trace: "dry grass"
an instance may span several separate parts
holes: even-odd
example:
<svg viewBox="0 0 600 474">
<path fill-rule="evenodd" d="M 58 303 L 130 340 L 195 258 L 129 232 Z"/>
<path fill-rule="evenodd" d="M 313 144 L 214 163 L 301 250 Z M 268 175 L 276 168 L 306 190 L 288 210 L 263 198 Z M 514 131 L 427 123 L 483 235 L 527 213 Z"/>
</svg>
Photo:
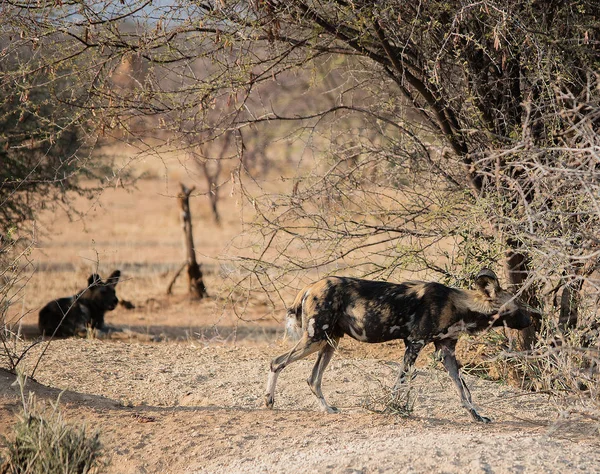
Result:
<svg viewBox="0 0 600 474">
<path fill-rule="evenodd" d="M 88 433 L 85 427 L 79 428 L 64 422 L 59 406 L 60 398 L 48 406 L 38 401 L 31 391 L 26 398 L 24 386 L 25 382 L 23 375 L 16 378 L 19 384 L 22 404 L 22 411 L 10 437 L 4 437 L 6 460 L 0 459 L 0 472 L 8 474 L 26 473 L 31 474 L 59 473 L 70 474 L 99 473 L 105 467 L 104 454 L 98 432 Z"/>
<path fill-rule="evenodd" d="M 375 413 L 399 416 L 404 417 L 409 417 L 413 413 L 415 405 L 417 401 L 417 395 L 412 386 L 409 380 L 406 385 L 395 391 L 379 379 L 377 390 L 370 391 L 368 396 L 363 400 L 362 407 L 370 411 Z"/>
</svg>

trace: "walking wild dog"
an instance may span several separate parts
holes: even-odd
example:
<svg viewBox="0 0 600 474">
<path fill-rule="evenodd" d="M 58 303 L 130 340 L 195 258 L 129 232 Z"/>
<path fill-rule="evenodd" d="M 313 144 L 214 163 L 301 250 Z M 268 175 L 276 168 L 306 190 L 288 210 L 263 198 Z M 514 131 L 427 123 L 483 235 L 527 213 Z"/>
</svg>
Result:
<svg viewBox="0 0 600 474">
<path fill-rule="evenodd" d="M 89 327 L 102 330 L 104 326 L 104 314 L 108 311 L 115 309 L 118 303 L 115 289 L 120 277 L 120 270 L 115 270 L 104 283 L 98 274 L 92 274 L 88 279 L 88 287 L 74 296 L 61 298 L 50 302 L 39 312 L 38 326 L 41 333 L 50 336 L 67 337 L 82 333 Z"/>
<path fill-rule="evenodd" d="M 325 412 L 334 413 L 339 410 L 327 404 L 321 390 L 322 375 L 331 359 L 341 337 L 347 335 L 361 342 L 376 343 L 403 338 L 406 348 L 403 363 L 393 388 L 396 393 L 423 347 L 432 341 L 441 354 L 444 366 L 455 384 L 462 403 L 476 421 L 487 423 L 491 420 L 479 414 L 472 403 L 471 394 L 460 373 L 460 366 L 455 356 L 455 347 L 460 333 L 475 333 L 494 326 L 505 326 L 515 329 L 523 329 L 531 324 L 531 311 L 511 294 L 501 288 L 494 272 L 484 267 L 475 278 L 476 290 L 465 290 L 448 287 L 440 283 L 413 281 L 398 284 L 341 277 L 326 278 L 309 285 L 298 294 L 287 315 L 288 326 L 302 331 L 301 339 L 290 351 L 275 358 L 271 362 L 265 399 L 266 407 L 273 408 L 276 380 L 281 370 L 291 363 L 318 351 L 318 356 L 311 374 L 307 381 Z"/>
</svg>

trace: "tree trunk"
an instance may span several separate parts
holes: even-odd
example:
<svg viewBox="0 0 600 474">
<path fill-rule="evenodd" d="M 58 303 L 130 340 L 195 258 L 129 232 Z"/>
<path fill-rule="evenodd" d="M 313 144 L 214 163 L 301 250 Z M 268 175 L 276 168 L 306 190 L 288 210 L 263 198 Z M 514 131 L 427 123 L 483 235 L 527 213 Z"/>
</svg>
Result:
<svg viewBox="0 0 600 474">
<path fill-rule="evenodd" d="M 510 249 L 507 253 L 507 262 L 508 279 L 510 284 L 514 290 L 519 290 L 527 279 L 530 272 L 528 257 L 522 253 Z M 522 330 L 510 330 L 513 337 L 516 342 L 515 349 L 519 351 L 523 351 L 530 350 L 536 341 L 536 335 L 540 328 L 541 322 L 538 318 L 533 318 L 533 324 L 529 327 Z M 540 308 L 540 303 L 536 289 L 533 284 L 521 294 L 521 298 L 525 303 L 534 308 Z M 514 242 L 509 242 L 510 247 L 514 249 L 516 246 Z"/>
<path fill-rule="evenodd" d="M 183 184 L 181 184 L 182 191 L 178 196 L 180 205 L 182 210 L 181 214 L 182 226 L 183 227 L 186 251 L 186 257 L 188 280 L 188 289 L 191 296 L 200 299 L 208 295 L 203 280 L 202 272 L 196 258 L 193 237 L 191 216 L 189 204 L 189 199 L 190 195 L 196 187 L 188 188 Z"/>
<path fill-rule="evenodd" d="M 558 325 L 563 332 L 576 327 L 578 323 L 579 307 L 581 299 L 581 293 L 585 279 L 589 277 L 596 269 L 598 265 L 598 257 L 587 259 L 584 264 L 574 264 L 575 270 L 574 272 L 575 278 L 565 284 L 561 297 L 560 306 L 560 312 Z"/>
<path fill-rule="evenodd" d="M 579 279 L 565 284 L 561 297 L 559 320 L 558 325 L 561 331 L 564 332 L 576 327 L 578 322 L 578 313 L 580 298 L 580 294 L 583 284 L 583 280 Z"/>
</svg>

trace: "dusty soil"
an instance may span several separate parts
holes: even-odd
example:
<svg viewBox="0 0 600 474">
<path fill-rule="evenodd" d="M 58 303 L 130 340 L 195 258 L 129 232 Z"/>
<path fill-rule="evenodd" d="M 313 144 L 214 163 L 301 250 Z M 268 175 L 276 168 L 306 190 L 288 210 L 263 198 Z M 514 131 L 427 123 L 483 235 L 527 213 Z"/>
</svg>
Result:
<svg viewBox="0 0 600 474">
<path fill-rule="evenodd" d="M 44 237 L 30 256 L 36 269 L 10 313 L 13 327 L 28 338 L 23 347 L 35 341 L 37 312 L 48 300 L 77 292 L 93 270 L 105 276 L 116 267 L 124 271 L 116 293 L 135 304 L 134 311 L 120 307 L 107 315 L 107 323 L 121 330 L 107 339 L 92 338 L 61 340 L 38 344 L 30 350 L 20 367 L 29 375 L 44 354 L 26 390 L 49 402 L 59 400 L 66 419 L 99 430 L 110 463 L 107 473 L 363 473 L 474 472 L 491 473 L 600 472 L 598 425 L 571 417 L 563 418 L 556 402 L 545 395 L 524 392 L 502 384 L 466 376 L 477 406 L 495 421 L 488 425 L 474 424 L 460 404 L 449 377 L 427 351 L 419 358 L 417 376 L 410 386 L 415 408 L 408 417 L 376 413 L 364 405 L 382 395 L 381 384 L 391 384 L 402 353 L 402 344 L 363 345 L 346 339 L 324 376 L 323 390 L 330 403 L 342 409 L 339 415 L 323 415 L 306 383 L 315 356 L 284 369 L 278 383 L 274 411 L 262 407 L 269 360 L 288 349 L 291 342 L 282 340 L 282 308 L 270 308 L 264 296 L 240 302 L 234 310 L 221 295 L 227 284 L 222 277 L 222 255 L 232 251 L 231 240 L 245 231 L 238 216 L 246 211 L 234 194 L 222 198 L 223 223 L 219 228 L 212 222 L 205 197 L 193 200 L 198 258 L 204 263 L 210 299 L 198 303 L 187 299 L 184 280 L 179 282 L 172 297 L 165 296 L 166 286 L 183 259 L 175 196 L 179 179 L 187 180 L 190 174 L 170 166 L 168 179 L 159 175 L 138 183 L 137 190 L 109 189 L 97 201 L 81 203 L 86 210 L 86 220 L 71 222 L 62 214 L 44 216 Z M 7 435 L 21 406 L 13 375 L 0 370 L 0 432 Z"/>
<path fill-rule="evenodd" d="M 495 420 L 489 425 L 474 424 L 460 405 L 448 376 L 425 355 L 411 387 L 417 399 L 410 417 L 377 414 L 362 407 L 365 402 L 381 395 L 380 384 L 392 382 L 396 366 L 351 344 L 334 359 L 324 378 L 324 391 L 330 402 L 342 409 L 339 415 L 326 415 L 317 411 L 317 404 L 305 382 L 313 361 L 301 361 L 284 370 L 279 380 L 275 410 L 266 410 L 262 404 L 269 359 L 286 348 L 270 341 L 232 344 L 190 342 L 149 344 L 81 339 L 53 341 L 35 377 L 41 386 L 29 380 L 27 387 L 43 399 L 56 400 L 61 390 L 62 409 L 68 420 L 99 430 L 111 462 L 107 472 L 298 473 L 304 472 L 361 473 L 398 472 L 599 472 L 600 456 L 596 427 L 582 422 L 559 422 L 553 405 L 544 395 L 527 393 L 493 382 L 466 377 L 481 411 Z M 11 375 L 0 374 L 0 428 L 6 434 L 19 407 L 19 396 Z M 29 370 L 44 346 L 39 344 L 30 354 L 26 364 Z M 401 349 L 399 345 L 383 347 L 382 357 Z"/>
</svg>

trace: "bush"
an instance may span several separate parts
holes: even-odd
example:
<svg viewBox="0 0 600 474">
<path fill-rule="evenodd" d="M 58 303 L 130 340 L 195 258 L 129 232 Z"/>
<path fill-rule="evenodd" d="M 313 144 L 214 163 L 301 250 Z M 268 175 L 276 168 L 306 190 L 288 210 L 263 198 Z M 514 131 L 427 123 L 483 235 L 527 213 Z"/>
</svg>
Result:
<svg viewBox="0 0 600 474">
<path fill-rule="evenodd" d="M 541 328 L 535 345 L 530 351 L 514 352 L 514 342 L 502 331 L 490 331 L 471 343 L 470 358 L 464 366 L 464 372 L 488 379 L 502 381 L 526 390 L 545 393 L 561 408 L 562 416 L 574 416 L 594 422 L 596 430 L 600 430 L 600 364 L 600 342 L 597 324 L 592 322 L 563 332 L 556 324 L 555 318 L 543 317 Z"/>
<path fill-rule="evenodd" d="M 60 412 L 58 401 L 47 406 L 38 402 L 31 392 L 26 400 L 24 393 L 24 378 L 20 375 L 18 379 L 21 390 L 23 410 L 14 428 L 13 439 L 3 438 L 7 448 L 6 459 L 0 460 L 0 474 L 27 473 L 98 473 L 105 464 L 103 460 L 103 452 L 98 432 L 89 434 L 84 427 L 78 428 L 65 422 Z"/>
</svg>

